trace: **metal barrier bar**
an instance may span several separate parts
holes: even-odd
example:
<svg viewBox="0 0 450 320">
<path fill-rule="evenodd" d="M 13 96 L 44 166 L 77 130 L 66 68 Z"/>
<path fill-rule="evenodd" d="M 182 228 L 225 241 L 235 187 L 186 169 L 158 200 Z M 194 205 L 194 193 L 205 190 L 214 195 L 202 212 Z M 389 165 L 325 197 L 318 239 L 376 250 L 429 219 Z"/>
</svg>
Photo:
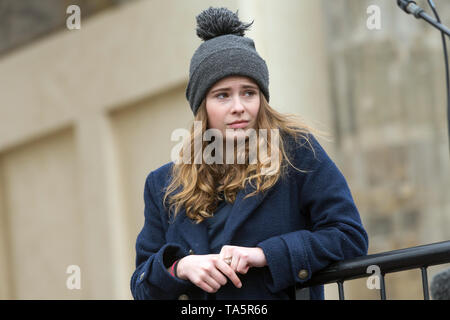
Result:
<svg viewBox="0 0 450 320">
<path fill-rule="evenodd" d="M 359 257 L 334 263 L 322 270 L 314 274 L 312 278 L 298 287 L 303 288 L 331 283 L 337 283 L 339 291 L 339 298 L 344 300 L 344 290 L 343 285 L 344 281 L 361 278 L 368 277 L 371 273 L 367 271 L 369 266 L 377 266 L 381 272 L 380 277 L 380 295 L 382 300 L 386 300 L 386 290 L 384 276 L 388 273 L 421 268 L 424 299 L 428 301 L 429 295 L 427 269 L 430 266 L 450 263 L 450 241 L 441 242 L 402 249 Z"/>
<path fill-rule="evenodd" d="M 332 283 L 341 281 L 368 277 L 367 268 L 373 265 L 378 266 L 383 274 L 420 268 L 424 266 L 429 266 L 450 263 L 450 241 L 441 242 L 403 249 L 364 256 L 359 257 L 334 263 L 320 271 L 314 274 L 310 280 L 302 284 L 301 287 L 307 287 Z"/>
</svg>

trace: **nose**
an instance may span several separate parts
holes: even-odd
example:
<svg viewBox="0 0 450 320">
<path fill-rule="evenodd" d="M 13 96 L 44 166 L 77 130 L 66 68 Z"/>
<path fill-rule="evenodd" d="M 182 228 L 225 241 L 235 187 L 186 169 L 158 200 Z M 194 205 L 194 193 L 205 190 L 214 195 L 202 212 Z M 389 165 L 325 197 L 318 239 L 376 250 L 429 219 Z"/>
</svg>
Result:
<svg viewBox="0 0 450 320">
<path fill-rule="evenodd" d="M 231 111 L 233 114 L 240 113 L 244 112 L 245 108 L 244 105 L 241 100 L 240 96 L 238 95 L 233 98 L 232 107 Z"/>
</svg>

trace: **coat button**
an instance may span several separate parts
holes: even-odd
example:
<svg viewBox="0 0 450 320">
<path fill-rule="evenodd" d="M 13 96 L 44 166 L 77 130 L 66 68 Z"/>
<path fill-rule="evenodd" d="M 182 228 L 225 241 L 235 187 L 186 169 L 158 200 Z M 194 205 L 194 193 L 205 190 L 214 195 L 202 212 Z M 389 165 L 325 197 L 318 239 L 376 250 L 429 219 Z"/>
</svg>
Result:
<svg viewBox="0 0 450 320">
<path fill-rule="evenodd" d="M 194 254 L 194 250 L 192 249 L 189 250 L 189 255 L 193 255 Z"/>
<path fill-rule="evenodd" d="M 186 294 L 181 294 L 178 298 L 178 300 L 189 300 L 189 296 Z"/>
<path fill-rule="evenodd" d="M 299 271 L 298 276 L 300 279 L 304 280 L 308 278 L 308 274 L 309 275 L 307 270 L 303 269 Z"/>
</svg>

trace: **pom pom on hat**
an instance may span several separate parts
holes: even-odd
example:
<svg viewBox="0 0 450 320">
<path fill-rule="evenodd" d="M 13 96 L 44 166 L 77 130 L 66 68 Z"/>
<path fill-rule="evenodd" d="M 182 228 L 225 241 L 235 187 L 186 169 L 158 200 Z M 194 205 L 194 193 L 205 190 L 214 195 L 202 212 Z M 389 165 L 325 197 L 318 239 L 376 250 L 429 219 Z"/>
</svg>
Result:
<svg viewBox="0 0 450 320">
<path fill-rule="evenodd" d="M 206 41 L 222 35 L 232 34 L 238 36 L 244 36 L 246 31 L 253 23 L 246 24 L 240 21 L 237 15 L 238 11 L 235 13 L 226 8 L 216 8 L 210 7 L 202 12 L 196 17 L 197 23 L 197 34 L 202 40 Z"/>
</svg>

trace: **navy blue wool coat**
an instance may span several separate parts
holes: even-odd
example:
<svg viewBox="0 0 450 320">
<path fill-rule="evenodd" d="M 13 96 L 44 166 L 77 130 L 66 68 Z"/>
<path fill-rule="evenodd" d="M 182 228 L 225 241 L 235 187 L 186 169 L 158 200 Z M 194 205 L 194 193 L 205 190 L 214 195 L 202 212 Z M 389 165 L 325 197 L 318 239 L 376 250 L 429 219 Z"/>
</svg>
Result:
<svg viewBox="0 0 450 320">
<path fill-rule="evenodd" d="M 215 293 L 215 299 L 295 299 L 295 285 L 309 280 L 314 273 L 334 262 L 367 254 L 368 238 L 345 178 L 314 137 L 309 135 L 313 149 L 303 139 L 296 141 L 292 138 L 287 139 L 286 148 L 295 167 L 307 172 L 300 172 L 290 167 L 287 174 L 266 192 L 244 199 L 245 195 L 255 190 L 250 183 L 238 193 L 223 231 L 223 245 L 230 245 L 262 248 L 268 265 L 261 268 L 250 268 L 247 274 L 239 276 L 242 282 L 242 288 L 236 288 L 230 280 Z M 131 291 L 134 299 L 176 299 L 180 297 L 195 299 L 208 299 L 212 296 L 190 282 L 173 277 L 167 270 L 174 261 L 190 254 L 210 254 L 206 221 L 196 224 L 187 217 L 183 208 L 174 219 L 170 219 L 162 200 L 170 179 L 171 162 L 151 172 L 146 179 L 144 191 L 145 211 L 145 223 L 136 240 L 136 268 L 131 279 Z M 324 299 L 323 285 L 309 288 L 311 299 Z"/>
</svg>

